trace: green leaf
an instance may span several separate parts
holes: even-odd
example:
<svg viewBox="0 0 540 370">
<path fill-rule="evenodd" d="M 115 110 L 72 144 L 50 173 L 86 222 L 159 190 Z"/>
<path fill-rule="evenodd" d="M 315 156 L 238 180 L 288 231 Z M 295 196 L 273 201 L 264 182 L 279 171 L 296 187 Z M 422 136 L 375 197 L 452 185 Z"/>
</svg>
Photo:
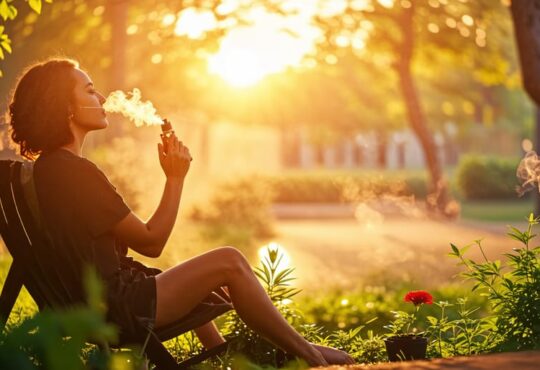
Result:
<svg viewBox="0 0 540 370">
<path fill-rule="evenodd" d="M 3 19 L 4 21 L 8 19 L 9 17 L 9 8 L 8 4 L 6 0 L 2 0 L 0 3 L 0 15 Z M 3 30 L 3 25 L 2 27 L 2 32 Z"/>
<path fill-rule="evenodd" d="M 453 255 L 458 256 L 460 255 L 458 247 L 451 243 L 450 244 L 453 251 Z"/>
<path fill-rule="evenodd" d="M 9 42 L 5 41 L 1 41 L 3 42 L 0 42 L 0 44 L 7 52 L 11 54 L 12 52 L 11 46 Z"/>
<path fill-rule="evenodd" d="M 13 5 L 9 5 L 8 10 L 8 16 L 10 20 L 14 20 L 18 13 L 17 9 Z"/>
<path fill-rule="evenodd" d="M 42 13 L 41 12 L 42 5 L 41 0 L 29 0 L 29 4 L 32 10 L 33 10 L 38 14 Z"/>
<path fill-rule="evenodd" d="M 254 271 L 255 275 L 261 279 L 263 281 L 265 281 L 265 279 L 263 275 L 258 271 Z"/>
</svg>

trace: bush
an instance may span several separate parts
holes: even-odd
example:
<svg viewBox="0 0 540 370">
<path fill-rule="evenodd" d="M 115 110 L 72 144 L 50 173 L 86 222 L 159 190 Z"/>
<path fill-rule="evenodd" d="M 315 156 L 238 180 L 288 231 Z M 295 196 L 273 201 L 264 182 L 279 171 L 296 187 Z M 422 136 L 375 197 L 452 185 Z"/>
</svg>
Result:
<svg viewBox="0 0 540 370">
<path fill-rule="evenodd" d="M 460 162 L 457 169 L 456 180 L 458 189 L 462 196 L 467 199 L 512 199 L 517 197 L 516 189 L 518 182 L 516 175 L 516 171 L 518 164 L 518 160 L 513 160 L 498 158 L 479 156 L 465 156 Z"/>
<path fill-rule="evenodd" d="M 424 198 L 427 194 L 427 181 L 425 177 L 418 175 L 408 175 L 374 176 L 366 173 L 351 175 L 340 175 L 321 173 L 294 174 L 274 176 L 265 178 L 272 190 L 274 195 L 273 199 L 274 203 L 332 203 L 362 201 L 368 198 L 378 197 L 384 194 L 407 196 L 413 195 L 418 198 Z"/>
<path fill-rule="evenodd" d="M 470 246 L 459 248 L 453 244 L 451 255 L 460 259 L 461 264 L 465 266 L 466 270 L 462 275 L 466 278 L 472 280 L 475 284 L 473 290 L 480 290 L 487 296 L 495 315 L 495 328 L 501 337 L 500 350 L 517 350 L 536 349 L 540 348 L 540 247 L 531 247 L 531 241 L 535 236 L 532 232 L 532 227 L 540 222 L 540 218 L 536 218 L 531 214 L 529 218 L 529 225 L 526 231 L 521 231 L 513 227 L 508 235 L 522 244 L 521 248 L 513 248 L 513 252 L 505 254 L 508 260 L 504 267 L 499 260 L 493 261 L 487 259 L 480 241 L 476 241 L 474 245 L 479 248 L 484 258 L 483 262 L 477 262 L 465 257 L 464 253 Z"/>
<path fill-rule="evenodd" d="M 270 237 L 274 235 L 273 225 L 274 221 L 270 210 L 271 198 L 271 191 L 265 183 L 256 178 L 250 178 L 222 184 L 217 187 L 208 204 L 193 207 L 189 215 L 192 220 L 201 223 L 206 226 L 202 232 L 203 236 L 223 245 L 233 245 L 241 250 L 251 257 L 251 247 L 257 239 Z"/>
</svg>

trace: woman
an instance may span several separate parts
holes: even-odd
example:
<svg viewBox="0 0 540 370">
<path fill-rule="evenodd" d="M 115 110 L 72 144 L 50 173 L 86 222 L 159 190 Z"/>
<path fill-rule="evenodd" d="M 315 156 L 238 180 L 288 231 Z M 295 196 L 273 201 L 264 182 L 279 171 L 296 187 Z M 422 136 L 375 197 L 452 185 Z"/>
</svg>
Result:
<svg viewBox="0 0 540 370">
<path fill-rule="evenodd" d="M 157 144 L 158 159 L 166 177 L 166 181 L 161 200 L 153 215 L 145 223 L 132 212 L 101 171 L 81 155 L 85 137 L 89 132 L 106 128 L 109 124 L 102 106 L 106 99 L 95 89 L 90 77 L 73 61 L 65 59 L 53 59 L 30 67 L 19 80 L 9 108 L 12 139 L 19 145 L 21 155 L 35 161 L 34 176 L 40 209 L 55 249 L 54 258 L 60 269 L 65 292 L 73 301 L 82 300 L 80 268 L 85 262 L 94 265 L 107 285 L 108 318 L 125 330 L 129 327 L 129 320 L 144 319 L 152 326 L 158 328 L 174 322 L 183 317 L 214 290 L 226 287 L 235 309 L 244 322 L 254 330 L 287 352 L 304 359 L 312 366 L 355 363 L 351 357 L 342 351 L 309 343 L 289 325 L 272 303 L 243 255 L 233 247 L 222 247 L 203 254 L 156 275 L 139 268 L 135 269 L 124 264 L 120 250 L 124 245 L 147 257 L 159 257 L 176 222 L 184 181 L 190 167 L 191 156 L 188 148 L 174 135 Z M 225 342 L 215 325 L 211 322 L 197 329 L 196 334 L 207 349 Z"/>
</svg>

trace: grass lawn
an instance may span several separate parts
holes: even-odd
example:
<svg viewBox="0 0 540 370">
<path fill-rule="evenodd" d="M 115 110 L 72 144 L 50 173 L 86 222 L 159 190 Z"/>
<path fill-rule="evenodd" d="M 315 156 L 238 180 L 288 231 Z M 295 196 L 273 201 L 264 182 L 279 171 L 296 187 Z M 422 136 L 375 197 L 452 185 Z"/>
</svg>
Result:
<svg viewBox="0 0 540 370">
<path fill-rule="evenodd" d="M 484 201 L 463 201 L 461 204 L 462 209 L 461 216 L 463 219 L 480 221 L 501 222 L 509 222 L 524 221 L 534 209 L 534 205 L 532 201 L 528 200 L 488 200 Z"/>
</svg>

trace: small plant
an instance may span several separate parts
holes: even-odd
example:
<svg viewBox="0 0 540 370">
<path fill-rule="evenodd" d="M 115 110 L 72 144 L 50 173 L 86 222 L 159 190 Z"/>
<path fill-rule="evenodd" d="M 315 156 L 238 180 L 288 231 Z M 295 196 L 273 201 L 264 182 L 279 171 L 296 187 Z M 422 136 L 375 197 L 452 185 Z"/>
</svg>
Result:
<svg viewBox="0 0 540 370">
<path fill-rule="evenodd" d="M 433 304 L 433 298 L 429 292 L 419 290 L 421 291 L 412 291 L 407 293 L 404 298 L 404 302 L 409 302 L 414 304 L 415 310 L 412 314 L 402 311 L 392 311 L 394 315 L 394 321 L 385 327 L 394 335 L 418 335 L 416 326 L 414 327 L 420 307 L 424 304 Z M 412 324 L 413 326 L 413 332 L 410 331 Z"/>
<path fill-rule="evenodd" d="M 254 269 L 254 273 L 258 276 L 275 306 L 293 327 L 301 327 L 303 323 L 303 316 L 292 304 L 291 298 L 301 291 L 290 286 L 290 282 L 294 279 L 291 275 L 295 268 L 282 266 L 284 255 L 277 245 L 269 245 L 266 250 L 266 254 L 261 258 L 261 266 Z M 233 356 L 221 360 L 230 366 L 235 360 L 238 354 L 244 355 L 245 359 L 260 365 L 268 365 L 276 367 L 283 366 L 288 360 L 282 351 L 250 329 L 240 318 L 235 311 L 228 314 L 224 326 L 225 337 L 232 342 L 230 351 Z"/>
<path fill-rule="evenodd" d="M 430 338 L 430 345 L 428 352 L 430 357 L 442 357 L 463 356 L 489 352 L 496 346 L 499 341 L 499 336 L 496 329 L 495 322 L 493 317 L 488 317 L 474 318 L 473 315 L 479 308 L 470 308 L 467 306 L 468 298 L 459 298 L 456 304 L 452 304 L 446 301 L 437 302 L 435 305 L 440 308 L 440 317 L 428 316 L 427 319 L 431 325 L 427 328 Z M 449 319 L 448 312 L 452 307 L 456 307 L 457 319 Z"/>
<path fill-rule="evenodd" d="M 415 310 L 412 315 L 402 311 L 395 312 L 395 320 L 387 327 L 393 334 L 385 339 L 386 348 L 390 361 L 397 361 L 419 359 L 425 358 L 427 346 L 427 338 L 414 327 L 412 332 L 410 331 L 411 325 L 414 325 L 417 319 L 417 315 L 420 308 L 423 304 L 433 304 L 433 297 L 427 291 L 411 291 L 406 294 L 404 298 L 404 302 L 410 302 L 414 304 Z"/>
<path fill-rule="evenodd" d="M 513 227 L 507 235 L 521 243 L 521 247 L 513 248 L 513 252 L 505 254 L 508 260 L 507 264 L 503 267 L 500 260 L 492 261 L 487 258 L 480 240 L 475 241 L 474 245 L 479 248 L 484 260 L 480 263 L 465 257 L 465 253 L 471 245 L 461 248 L 451 244 L 452 250 L 451 256 L 458 258 L 460 262 L 467 269 L 462 274 L 465 278 L 474 282 L 473 291 L 478 290 L 487 297 L 495 314 L 495 323 L 493 327 L 502 338 L 498 346 L 498 350 L 519 350 L 540 348 L 540 247 L 532 247 L 531 242 L 536 235 L 532 233 L 532 227 L 539 223 L 539 218 L 530 213 L 527 230 L 521 231 Z"/>
</svg>

